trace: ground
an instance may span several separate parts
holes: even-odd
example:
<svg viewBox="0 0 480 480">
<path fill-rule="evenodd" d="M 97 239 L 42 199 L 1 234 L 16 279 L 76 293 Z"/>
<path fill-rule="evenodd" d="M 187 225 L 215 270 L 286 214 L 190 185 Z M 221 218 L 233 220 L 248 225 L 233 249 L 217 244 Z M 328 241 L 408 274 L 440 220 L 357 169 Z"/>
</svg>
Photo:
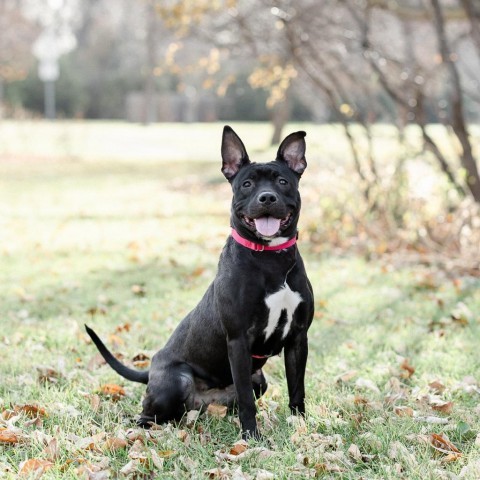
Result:
<svg viewBox="0 0 480 480">
<path fill-rule="evenodd" d="M 0 124 L 0 407 L 0 477 L 17 478 L 18 473 L 45 478 L 114 478 L 120 474 L 130 478 L 312 478 L 379 479 L 480 478 L 480 358 L 479 354 L 480 280 L 422 263 L 421 255 L 406 263 L 401 256 L 362 255 L 312 242 L 315 236 L 303 234 L 317 224 L 323 190 L 331 195 L 335 168 L 349 168 L 332 157 L 341 141 L 336 128 L 305 125 L 291 127 L 306 129 L 309 166 L 302 181 L 304 204 L 299 243 L 316 296 L 316 316 L 309 335 L 310 352 L 307 373 L 307 415 L 305 420 L 289 416 L 282 358 L 272 358 L 265 369 L 271 388 L 258 404 L 262 442 L 239 443 L 238 418 L 217 407 L 197 417 L 193 414 L 178 425 L 165 425 L 148 434 L 136 428 L 132 417 L 139 413 L 144 386 L 127 382 L 102 363 L 84 331 L 84 323 L 91 325 L 128 364 L 144 367 L 153 353 L 162 346 L 181 318 L 196 304 L 215 274 L 218 257 L 228 232 L 230 189 L 220 172 L 220 125 L 163 125 L 152 127 L 77 122 Z M 268 125 L 233 124 L 254 159 L 271 159 L 275 151 L 264 147 L 269 137 Z M 333 231 L 340 225 L 324 225 Z"/>
</svg>

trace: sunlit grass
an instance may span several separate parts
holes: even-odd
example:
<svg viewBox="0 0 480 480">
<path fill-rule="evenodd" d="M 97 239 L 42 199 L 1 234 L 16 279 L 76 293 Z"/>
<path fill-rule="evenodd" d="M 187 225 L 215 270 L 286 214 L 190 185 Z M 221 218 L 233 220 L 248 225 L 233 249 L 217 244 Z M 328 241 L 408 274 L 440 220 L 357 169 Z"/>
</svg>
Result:
<svg viewBox="0 0 480 480">
<path fill-rule="evenodd" d="M 90 323 L 115 350 L 124 354 L 127 361 L 142 351 L 151 354 L 162 346 L 181 318 L 196 304 L 215 274 L 218 257 L 229 230 L 230 187 L 221 175 L 219 153 L 221 125 L 172 125 L 149 127 L 96 123 L 67 122 L 56 124 L 0 124 L 1 147 L 0 170 L 0 411 L 22 404 L 38 404 L 49 412 L 42 425 L 26 425 L 27 417 L 15 422 L 25 435 L 25 442 L 17 445 L 0 444 L 0 472 L 15 479 L 21 460 L 48 457 L 35 434 L 39 431 L 59 438 L 60 456 L 42 478 L 78 478 L 79 457 L 96 466 L 106 455 L 113 478 L 130 460 L 125 449 L 114 453 L 72 448 L 72 434 L 83 438 L 101 432 L 115 437 L 133 427 L 132 417 L 139 412 L 144 387 L 124 381 L 107 367 L 94 365 L 95 348 L 87 343 L 82 324 Z M 310 333 L 310 353 L 307 374 L 307 425 L 290 422 L 282 358 L 273 358 L 265 367 L 271 385 L 260 411 L 259 421 L 266 440 L 261 444 L 273 452 L 268 458 L 255 457 L 238 462 L 243 473 L 255 478 L 260 468 L 272 473 L 273 478 L 305 478 L 311 471 L 337 478 L 448 478 L 466 468 L 465 478 L 477 478 L 479 418 L 478 401 L 480 283 L 476 280 L 434 270 L 421 265 L 404 266 L 381 259 L 371 261 L 308 243 L 300 234 L 300 245 L 315 292 L 317 311 Z M 157 443 L 147 442 L 149 448 L 176 453 L 165 459 L 162 478 L 204 478 L 204 472 L 218 466 L 233 472 L 238 465 L 216 460 L 215 451 L 228 450 L 240 435 L 234 416 L 221 419 L 201 417 L 195 427 L 167 427 Z M 301 229 L 316 222 L 323 193 L 334 191 L 332 158 L 323 158 L 332 149 L 347 151 L 336 128 L 302 125 L 309 133 L 309 167 L 302 182 L 304 205 Z M 267 149 L 269 129 L 267 125 L 234 125 L 254 158 L 271 159 L 275 150 Z M 429 445 L 416 440 L 416 436 L 445 432 L 464 456 L 445 464 Z M 125 385 L 127 395 L 117 403 L 102 397 L 98 410 L 92 409 L 88 395 L 94 395 L 105 382 Z M 433 410 L 430 383 L 438 379 L 446 388 L 438 397 L 453 404 L 450 414 Z M 47 365 L 59 375 L 55 382 L 39 383 L 37 368 Z M 402 443 L 415 460 L 392 454 L 394 442 Z M 347 451 L 355 443 L 366 457 L 356 461 Z M 465 305 L 465 319 L 452 320 L 460 301 Z M 412 408 L 416 417 L 397 415 L 396 406 Z M 421 420 L 432 415 L 447 423 L 437 424 Z M 406 358 L 415 371 L 412 375 L 401 366 Z M 400 389 L 398 399 L 389 401 L 395 385 Z M 337 434 L 337 444 L 320 443 Z M 131 330 L 116 332 L 116 328 L 129 323 Z M 180 430 L 186 430 L 190 442 L 183 442 Z M 339 466 L 341 473 L 327 470 Z M 326 230 L 340 225 L 323 225 Z"/>
</svg>

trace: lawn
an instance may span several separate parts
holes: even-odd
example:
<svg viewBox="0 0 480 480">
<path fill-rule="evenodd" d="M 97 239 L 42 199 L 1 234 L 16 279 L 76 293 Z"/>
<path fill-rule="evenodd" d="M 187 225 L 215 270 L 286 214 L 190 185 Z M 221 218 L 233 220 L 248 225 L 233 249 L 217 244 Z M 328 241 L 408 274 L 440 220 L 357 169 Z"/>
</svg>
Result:
<svg viewBox="0 0 480 480">
<path fill-rule="evenodd" d="M 162 346 L 181 318 L 196 304 L 214 276 L 219 254 L 229 231 L 230 188 L 220 172 L 220 125 L 161 125 L 149 127 L 110 123 L 60 122 L 53 124 L 4 122 L 0 132 L 0 478 L 89 478 L 190 478 L 281 479 L 317 477 L 347 479 L 480 479 L 480 280 L 415 262 L 401 262 L 396 256 L 368 258 L 310 242 L 302 232 L 319 221 L 323 195 L 333 195 L 336 168 L 349 168 L 347 150 L 336 126 L 292 125 L 307 130 L 309 166 L 302 180 L 304 208 L 300 226 L 300 246 L 316 296 L 316 316 L 309 335 L 310 352 L 307 373 L 307 415 L 305 420 L 289 416 L 282 358 L 271 358 L 265 369 L 270 388 L 258 404 L 258 421 L 265 440 L 241 445 L 237 417 L 218 409 L 148 432 L 137 429 L 133 419 L 139 412 L 145 386 L 125 381 L 103 364 L 82 328 L 87 322 L 126 363 L 141 367 Z M 254 160 L 272 159 L 275 150 L 268 149 L 269 125 L 234 124 Z M 394 148 L 393 134 L 384 127 L 385 148 Z"/>
</svg>

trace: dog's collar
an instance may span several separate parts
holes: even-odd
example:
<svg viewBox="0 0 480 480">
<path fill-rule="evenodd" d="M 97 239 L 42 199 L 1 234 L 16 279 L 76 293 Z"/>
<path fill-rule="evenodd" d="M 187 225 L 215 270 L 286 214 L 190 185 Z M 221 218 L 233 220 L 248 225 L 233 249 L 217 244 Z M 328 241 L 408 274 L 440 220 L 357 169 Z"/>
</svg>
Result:
<svg viewBox="0 0 480 480">
<path fill-rule="evenodd" d="M 274 251 L 283 250 L 288 248 L 296 244 L 297 238 L 297 234 L 296 236 L 281 244 L 273 246 L 264 245 L 250 241 L 242 237 L 236 230 L 232 228 L 231 234 L 234 240 L 241 245 L 251 250 L 260 252 L 263 251 Z"/>
</svg>

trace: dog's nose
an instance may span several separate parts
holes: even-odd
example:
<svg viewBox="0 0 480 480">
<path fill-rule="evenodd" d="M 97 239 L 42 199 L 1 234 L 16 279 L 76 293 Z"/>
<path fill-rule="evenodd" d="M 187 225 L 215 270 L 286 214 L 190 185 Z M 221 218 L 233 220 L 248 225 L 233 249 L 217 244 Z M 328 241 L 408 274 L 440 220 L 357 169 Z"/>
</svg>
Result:
<svg viewBox="0 0 480 480">
<path fill-rule="evenodd" d="M 258 196 L 258 202 L 264 205 L 269 205 L 274 203 L 277 202 L 277 196 L 275 193 L 266 191 L 267 192 L 261 192 Z"/>
</svg>

